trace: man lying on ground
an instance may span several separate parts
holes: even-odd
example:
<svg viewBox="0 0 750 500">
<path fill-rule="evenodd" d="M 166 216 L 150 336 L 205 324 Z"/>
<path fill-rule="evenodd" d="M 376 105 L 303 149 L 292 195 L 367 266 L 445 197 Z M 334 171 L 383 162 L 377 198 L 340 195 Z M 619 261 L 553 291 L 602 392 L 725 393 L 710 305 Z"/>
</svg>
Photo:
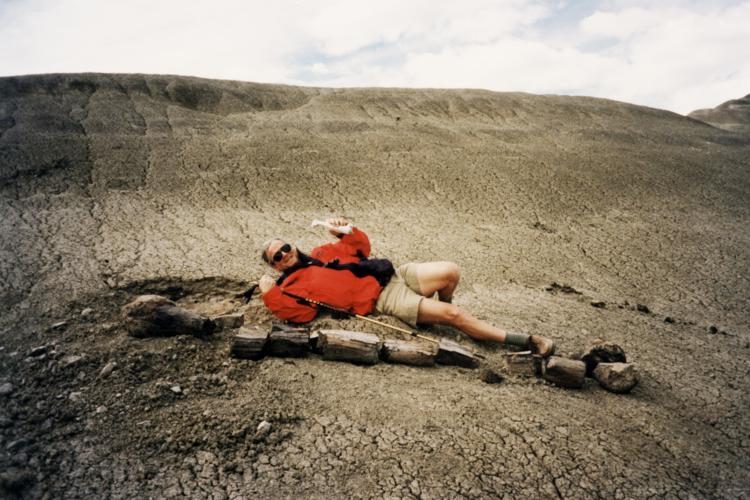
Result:
<svg viewBox="0 0 750 500">
<path fill-rule="evenodd" d="M 553 354 L 556 345 L 552 340 L 541 336 L 507 332 L 478 319 L 451 303 L 460 275 L 459 267 L 451 262 L 406 263 L 395 269 L 389 261 L 384 259 L 370 259 L 370 242 L 366 234 L 354 227 L 351 234 L 343 235 L 334 230 L 330 231 L 339 241 L 315 247 L 308 255 L 300 251 L 296 247 L 277 238 L 267 241 L 263 246 L 262 259 L 282 275 L 276 280 L 265 274 L 258 283 L 264 303 L 280 319 L 298 323 L 310 322 L 318 314 L 317 308 L 299 298 L 309 299 L 358 314 L 365 315 L 375 312 L 394 316 L 413 326 L 420 324 L 440 324 L 455 327 L 475 339 L 496 341 L 502 344 L 523 347 L 544 358 Z M 348 222 L 342 218 L 327 220 L 328 224 L 338 227 L 347 226 Z M 437 300 L 432 298 L 437 292 Z"/>
</svg>

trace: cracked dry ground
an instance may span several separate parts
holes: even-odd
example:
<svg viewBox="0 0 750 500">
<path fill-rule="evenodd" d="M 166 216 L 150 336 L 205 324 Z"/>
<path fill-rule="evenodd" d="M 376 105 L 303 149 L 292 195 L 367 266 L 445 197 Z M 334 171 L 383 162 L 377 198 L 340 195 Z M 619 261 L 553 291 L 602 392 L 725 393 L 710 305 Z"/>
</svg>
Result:
<svg viewBox="0 0 750 500">
<path fill-rule="evenodd" d="M 0 485 L 3 496 L 29 498 L 450 497 L 720 497 L 735 498 L 750 495 L 748 394 L 750 263 L 749 138 L 663 111 L 598 99 L 468 91 L 298 88 L 161 76 L 51 75 L 0 79 L 0 385 L 11 389 L 0 396 Z M 119 308 L 140 292 L 161 292 L 204 314 L 244 309 L 247 322 L 269 325 L 271 318 L 257 300 L 245 306 L 230 296 L 264 271 L 256 248 L 271 235 L 286 235 L 305 249 L 327 239 L 309 221 L 335 214 L 346 215 L 371 236 L 374 254 L 399 262 L 452 259 L 464 269 L 456 304 L 499 326 L 554 337 L 562 355 L 572 355 L 598 336 L 620 344 L 641 370 L 642 382 L 630 395 L 609 394 L 590 381 L 581 391 L 564 390 L 538 380 L 509 376 L 499 385 L 483 384 L 476 371 L 452 367 L 420 368 L 382 364 L 364 367 L 309 358 L 245 361 L 229 358 L 230 331 L 203 340 L 185 336 L 144 340 L 129 339 L 119 322 Z M 313 326 L 385 331 L 355 322 L 322 317 Z M 499 365 L 504 349 L 459 339 L 482 352 L 490 365 Z M 256 440 L 255 429 L 262 419 L 272 423 L 270 435 Z M 425 334 L 459 338 L 454 330 L 436 327 Z"/>
</svg>

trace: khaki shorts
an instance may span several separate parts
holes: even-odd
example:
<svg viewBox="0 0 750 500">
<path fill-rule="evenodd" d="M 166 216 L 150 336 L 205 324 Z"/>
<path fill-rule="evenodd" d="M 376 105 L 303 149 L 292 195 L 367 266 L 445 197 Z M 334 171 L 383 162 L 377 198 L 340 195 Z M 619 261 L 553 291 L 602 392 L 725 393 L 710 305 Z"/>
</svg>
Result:
<svg viewBox="0 0 750 500">
<path fill-rule="evenodd" d="M 388 284 L 381 292 L 375 306 L 375 311 L 380 314 L 386 314 L 394 316 L 411 325 L 416 327 L 418 314 L 419 304 L 424 297 L 420 294 L 421 290 L 416 275 L 416 263 L 408 263 L 399 266 Z"/>
</svg>

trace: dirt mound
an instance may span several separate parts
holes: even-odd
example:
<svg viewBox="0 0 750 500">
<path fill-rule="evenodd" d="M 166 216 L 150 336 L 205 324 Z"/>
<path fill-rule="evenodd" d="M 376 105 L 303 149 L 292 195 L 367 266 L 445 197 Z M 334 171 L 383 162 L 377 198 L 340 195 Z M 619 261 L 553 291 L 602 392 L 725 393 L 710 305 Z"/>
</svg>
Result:
<svg viewBox="0 0 750 500">
<path fill-rule="evenodd" d="M 714 108 L 697 110 L 688 114 L 689 117 L 705 122 L 722 129 L 743 134 L 750 134 L 750 94 L 742 98 L 728 101 Z"/>
<path fill-rule="evenodd" d="M 6 496 L 126 497 L 429 496 L 740 496 L 748 491 L 748 397 L 750 254 L 750 139 L 669 112 L 601 99 L 497 93 L 476 90 L 314 89 L 150 75 L 51 75 L 0 79 L 0 469 L 0 487 Z M 374 254 L 395 261 L 454 260 L 463 268 L 455 303 L 502 327 L 554 337 L 561 355 L 572 355 L 598 338 L 621 345 L 640 370 L 641 382 L 627 397 L 608 393 L 589 380 L 580 392 L 508 374 L 500 384 L 484 384 L 478 370 L 377 365 L 369 368 L 317 359 L 238 361 L 228 357 L 230 331 L 204 339 L 183 336 L 143 340 L 129 338 L 119 320 L 119 308 L 140 293 L 158 293 L 205 315 L 242 310 L 248 323 L 270 324 L 271 318 L 257 299 L 246 305 L 234 295 L 265 271 L 257 250 L 267 238 L 280 234 L 308 249 L 328 237 L 309 227 L 311 219 L 343 214 L 371 236 Z M 370 330 L 371 326 L 322 316 L 313 326 Z M 495 369 L 504 349 L 460 339 L 481 351 Z M 459 339 L 455 331 L 436 327 L 427 333 Z M 265 419 L 272 427 L 260 439 L 255 428 Z"/>
</svg>

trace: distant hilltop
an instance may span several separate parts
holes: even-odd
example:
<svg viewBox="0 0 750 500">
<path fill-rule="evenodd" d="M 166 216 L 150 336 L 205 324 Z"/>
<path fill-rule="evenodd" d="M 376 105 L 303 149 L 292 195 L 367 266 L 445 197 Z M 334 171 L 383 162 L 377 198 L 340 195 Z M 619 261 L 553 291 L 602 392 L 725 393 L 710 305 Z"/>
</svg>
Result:
<svg viewBox="0 0 750 500">
<path fill-rule="evenodd" d="M 701 109 L 691 112 L 688 116 L 725 130 L 743 133 L 750 133 L 750 93 L 742 98 L 728 101 L 714 108 L 706 109 Z"/>
</svg>

